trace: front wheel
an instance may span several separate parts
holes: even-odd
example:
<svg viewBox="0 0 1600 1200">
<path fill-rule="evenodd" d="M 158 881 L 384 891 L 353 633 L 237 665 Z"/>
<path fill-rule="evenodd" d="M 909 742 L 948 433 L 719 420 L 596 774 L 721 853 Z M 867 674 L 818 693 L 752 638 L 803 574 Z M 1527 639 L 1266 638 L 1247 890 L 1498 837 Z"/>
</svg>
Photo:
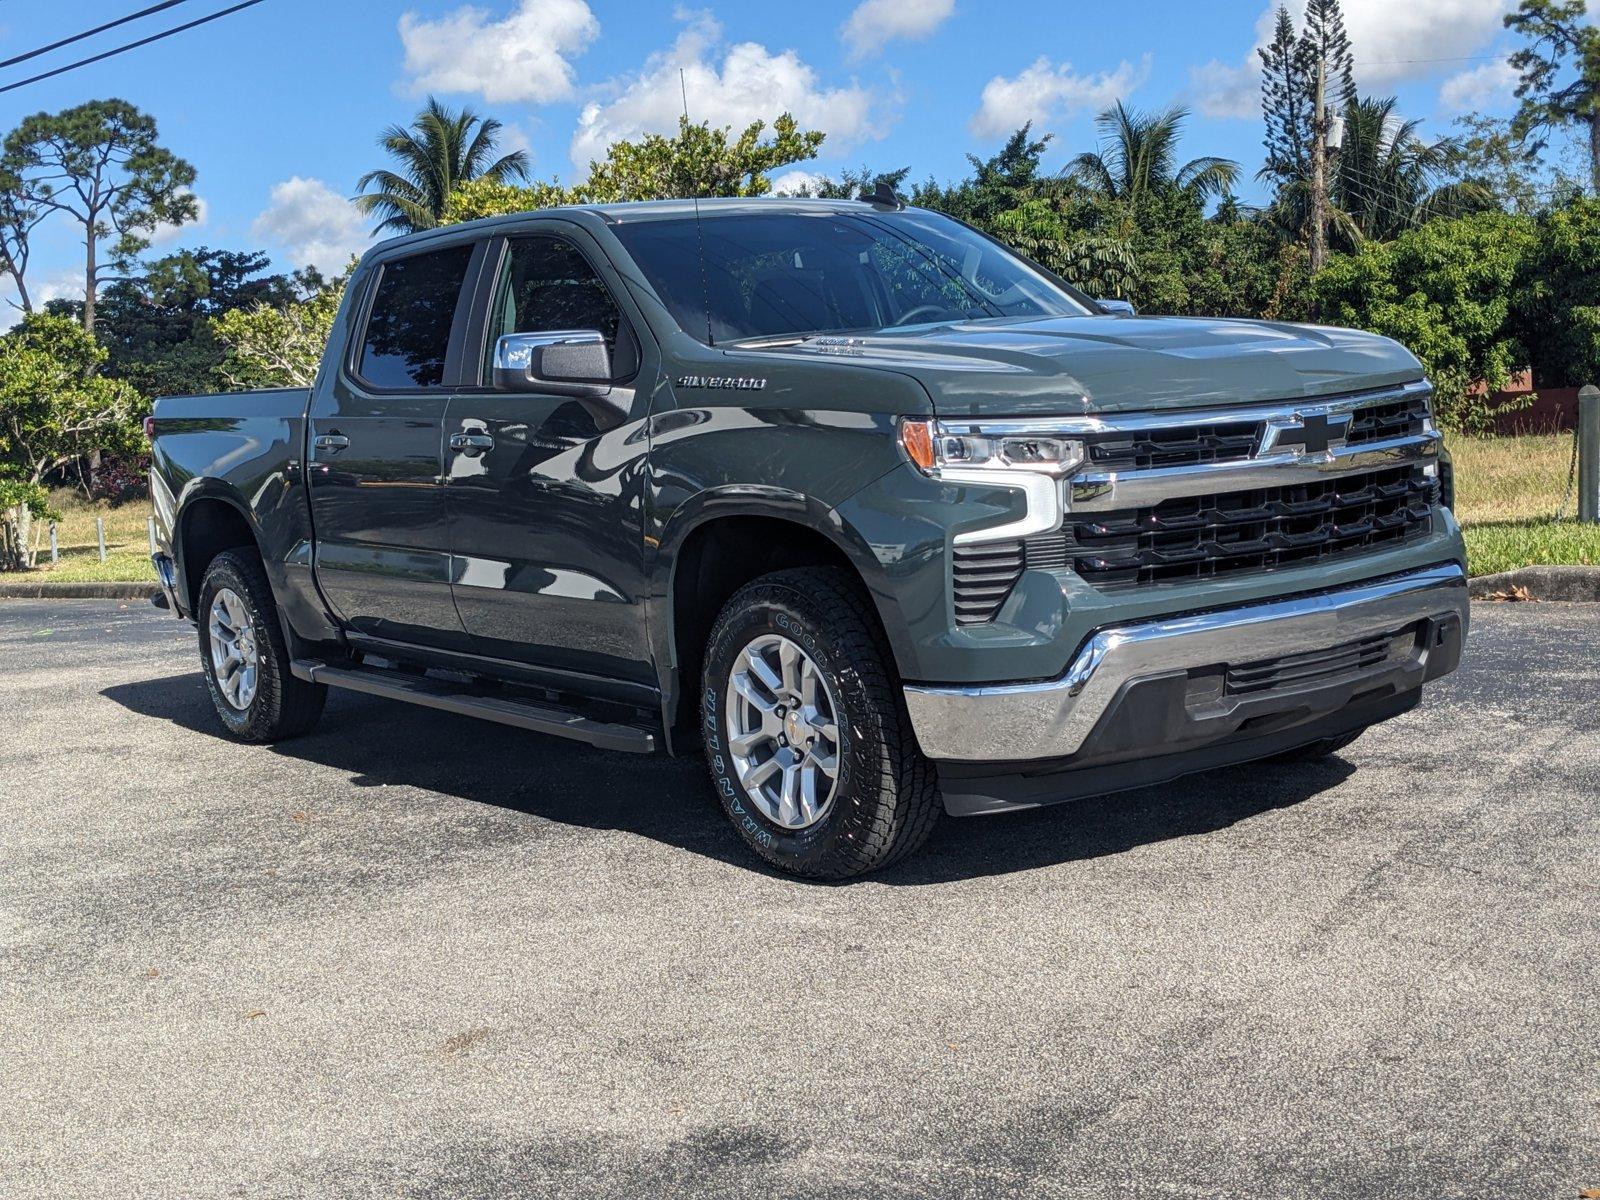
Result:
<svg viewBox="0 0 1600 1200">
<path fill-rule="evenodd" d="M 941 807 L 935 770 L 916 745 L 883 640 L 865 595 L 849 576 L 833 568 L 798 568 L 770 574 L 744 587 L 728 601 L 713 628 L 707 648 L 702 686 L 702 717 L 708 764 L 724 810 L 746 843 L 768 862 L 793 874 L 839 880 L 886 866 L 918 847 L 930 833 Z"/>
<path fill-rule="evenodd" d="M 326 698 L 326 686 L 298 679 L 290 672 L 290 658 L 278 620 L 278 612 L 265 572 L 257 558 L 243 551 L 229 550 L 219 553 L 208 566 L 201 583 L 195 612 L 203 669 L 214 708 L 228 734 L 244 742 L 272 742 L 307 732 L 319 720 Z"/>
</svg>

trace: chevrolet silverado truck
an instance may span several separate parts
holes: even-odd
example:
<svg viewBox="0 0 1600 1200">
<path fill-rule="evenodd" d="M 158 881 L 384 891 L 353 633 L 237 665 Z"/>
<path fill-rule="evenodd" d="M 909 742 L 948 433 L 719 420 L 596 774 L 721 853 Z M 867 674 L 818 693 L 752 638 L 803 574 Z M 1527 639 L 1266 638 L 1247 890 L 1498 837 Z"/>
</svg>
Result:
<svg viewBox="0 0 1600 1200">
<path fill-rule="evenodd" d="M 282 739 L 311 729 L 331 687 L 375 694 L 628 752 L 704 753 L 721 807 L 755 855 L 802 877 L 847 878 L 894 862 L 923 842 L 939 815 L 989 814 L 1157 783 L 1228 764 L 1323 757 L 1418 703 L 1424 684 L 1457 666 L 1469 622 L 1463 543 L 1451 510 L 1451 472 L 1418 360 L 1393 341 L 1358 331 L 1243 320 L 1148 317 L 1086 296 L 972 227 L 880 196 L 870 201 L 702 200 L 563 208 L 449 226 L 379 244 L 356 268 L 312 387 L 160 399 L 148 424 L 164 603 L 196 624 L 205 679 L 223 729 L 246 742 Z"/>
</svg>

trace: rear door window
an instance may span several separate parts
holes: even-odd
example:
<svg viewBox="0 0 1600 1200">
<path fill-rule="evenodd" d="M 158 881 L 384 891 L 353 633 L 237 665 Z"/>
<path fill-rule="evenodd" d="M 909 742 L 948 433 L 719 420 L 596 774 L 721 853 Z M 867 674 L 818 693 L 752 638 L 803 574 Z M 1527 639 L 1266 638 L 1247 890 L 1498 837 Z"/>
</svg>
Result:
<svg viewBox="0 0 1600 1200">
<path fill-rule="evenodd" d="M 473 252 L 473 245 L 466 243 L 387 262 L 382 268 L 367 323 L 356 372 L 370 386 L 385 389 L 424 389 L 442 387 L 458 304 Z"/>
</svg>

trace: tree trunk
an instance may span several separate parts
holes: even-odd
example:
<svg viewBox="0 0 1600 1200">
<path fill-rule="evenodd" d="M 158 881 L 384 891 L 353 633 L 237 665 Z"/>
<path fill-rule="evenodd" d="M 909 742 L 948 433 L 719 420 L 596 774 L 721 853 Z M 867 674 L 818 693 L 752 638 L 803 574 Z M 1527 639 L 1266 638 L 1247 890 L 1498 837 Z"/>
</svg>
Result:
<svg viewBox="0 0 1600 1200">
<path fill-rule="evenodd" d="M 33 566 L 33 553 L 29 543 L 33 516 L 26 504 L 0 510 L 0 571 L 14 571 Z"/>
<path fill-rule="evenodd" d="M 1590 118 L 1589 143 L 1591 162 L 1591 183 L 1594 196 L 1600 200 L 1600 111 L 1596 111 Z"/>
<path fill-rule="evenodd" d="M 97 271 L 96 254 L 97 248 L 92 224 L 86 234 L 86 289 L 83 316 L 84 330 L 92 337 L 95 330 L 96 279 Z"/>
</svg>

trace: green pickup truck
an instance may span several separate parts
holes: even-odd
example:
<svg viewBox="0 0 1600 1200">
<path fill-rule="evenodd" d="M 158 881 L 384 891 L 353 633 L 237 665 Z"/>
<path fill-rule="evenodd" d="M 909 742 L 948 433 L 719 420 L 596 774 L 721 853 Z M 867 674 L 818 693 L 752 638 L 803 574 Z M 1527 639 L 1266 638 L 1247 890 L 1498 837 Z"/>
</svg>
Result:
<svg viewBox="0 0 1600 1200">
<path fill-rule="evenodd" d="M 1419 362 L 1395 342 L 1363 332 L 1252 321 L 1137 316 L 1126 304 L 1091 299 L 967 225 L 881 197 L 852 203 L 777 199 L 663 202 L 555 209 L 442 228 L 377 245 L 357 267 L 312 388 L 161 399 L 148 423 L 164 602 L 196 624 L 204 671 L 221 724 L 241 740 L 276 740 L 310 729 L 330 687 L 354 689 L 631 752 L 705 753 L 720 803 L 747 846 L 771 864 L 807 877 L 844 878 L 882 867 L 918 847 L 940 814 L 994 813 L 1155 783 L 1230 763 L 1322 757 L 1419 702 L 1424 683 L 1456 667 L 1469 623 L 1463 544 L 1451 510 L 1451 474 Z"/>
</svg>

